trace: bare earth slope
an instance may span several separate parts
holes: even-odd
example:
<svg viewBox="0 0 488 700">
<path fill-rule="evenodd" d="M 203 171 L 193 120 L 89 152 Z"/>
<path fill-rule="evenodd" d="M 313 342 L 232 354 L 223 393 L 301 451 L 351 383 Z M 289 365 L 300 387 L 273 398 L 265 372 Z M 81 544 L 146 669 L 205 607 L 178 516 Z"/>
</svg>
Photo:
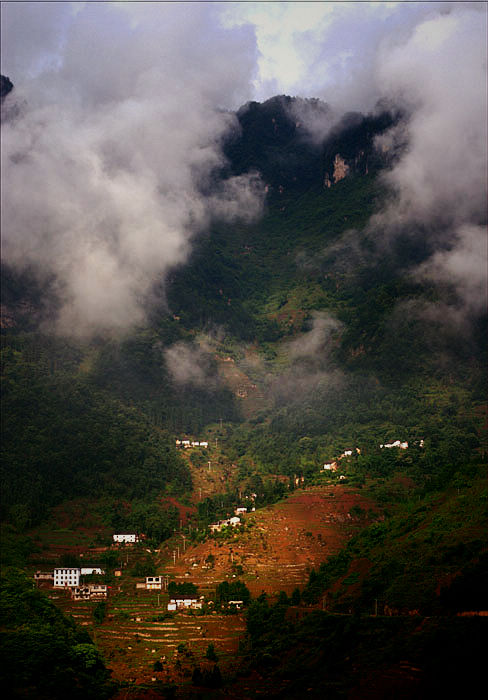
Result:
<svg viewBox="0 0 488 700">
<path fill-rule="evenodd" d="M 253 595 L 278 593 L 281 589 L 290 594 L 295 587 L 304 585 L 307 581 L 310 570 L 338 551 L 359 527 L 366 524 L 367 520 L 358 521 L 350 512 L 354 506 L 360 506 L 365 511 L 371 508 L 372 504 L 347 487 L 328 485 L 299 490 L 282 502 L 243 516 L 244 532 L 233 532 L 228 539 L 211 539 L 196 546 L 187 547 L 176 562 L 168 561 L 164 572 L 175 576 L 176 580 L 190 580 L 204 590 L 213 589 L 219 582 L 238 576 L 248 587 Z"/>
</svg>

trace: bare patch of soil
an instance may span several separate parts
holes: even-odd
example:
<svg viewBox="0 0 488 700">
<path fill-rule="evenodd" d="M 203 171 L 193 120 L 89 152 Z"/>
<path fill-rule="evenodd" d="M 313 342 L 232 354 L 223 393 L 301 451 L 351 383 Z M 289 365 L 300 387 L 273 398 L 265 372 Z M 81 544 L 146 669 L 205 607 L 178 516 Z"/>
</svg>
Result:
<svg viewBox="0 0 488 700">
<path fill-rule="evenodd" d="M 192 515 L 196 514 L 197 510 L 194 506 L 186 506 L 178 501 L 174 498 L 169 496 L 163 498 L 161 502 L 163 506 L 171 506 L 175 507 L 178 511 L 180 521 L 182 526 L 185 526 Z"/>
<path fill-rule="evenodd" d="M 347 487 L 330 485 L 314 487 L 296 492 L 282 502 L 247 515 L 244 520 L 245 531 L 232 533 L 229 539 L 224 540 L 217 538 L 187 548 L 175 563 L 168 561 L 164 572 L 175 575 L 176 580 L 190 580 L 201 588 L 203 592 L 214 589 L 220 581 L 238 578 L 245 582 L 253 595 L 278 593 L 281 589 L 288 593 L 307 582 L 311 569 L 317 567 L 331 555 L 337 553 L 354 532 L 368 523 L 366 518 L 357 518 L 349 511 L 359 505 L 364 511 L 372 507 L 372 503 Z"/>
</svg>

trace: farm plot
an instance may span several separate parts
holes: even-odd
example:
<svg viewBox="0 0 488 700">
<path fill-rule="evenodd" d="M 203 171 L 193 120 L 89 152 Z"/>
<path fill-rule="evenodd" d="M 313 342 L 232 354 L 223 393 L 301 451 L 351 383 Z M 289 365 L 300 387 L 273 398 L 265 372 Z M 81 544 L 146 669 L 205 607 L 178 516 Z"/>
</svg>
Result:
<svg viewBox="0 0 488 700">
<path fill-rule="evenodd" d="M 297 587 L 303 586 L 307 582 L 310 571 L 339 550 L 358 528 L 367 524 L 367 519 L 360 520 L 351 513 L 351 509 L 360 505 L 364 512 L 373 505 L 353 491 L 342 486 L 319 486 L 296 492 L 284 501 L 245 516 L 245 532 L 232 534 L 229 540 L 212 539 L 186 550 L 175 563 L 167 562 L 165 572 L 174 576 L 177 581 L 190 580 L 203 592 L 214 589 L 221 581 L 239 577 L 248 587 L 252 595 L 258 595 L 263 591 L 270 594 L 283 590 L 289 594 Z"/>
<path fill-rule="evenodd" d="M 151 683 L 155 680 L 168 681 L 181 672 L 182 663 L 188 667 L 203 662 L 209 643 L 214 645 L 223 673 L 234 669 L 239 645 L 245 634 L 245 622 L 242 615 L 203 615 L 186 612 L 166 613 L 166 604 L 154 594 L 132 598 L 115 594 L 108 601 L 108 612 L 102 624 L 95 624 L 93 613 L 96 602 L 73 601 L 64 594 L 53 593 L 52 597 L 65 613 L 69 614 L 91 634 L 112 672 L 113 680 L 124 682 L 132 682 L 137 685 Z M 168 596 L 162 596 L 165 603 Z"/>
</svg>

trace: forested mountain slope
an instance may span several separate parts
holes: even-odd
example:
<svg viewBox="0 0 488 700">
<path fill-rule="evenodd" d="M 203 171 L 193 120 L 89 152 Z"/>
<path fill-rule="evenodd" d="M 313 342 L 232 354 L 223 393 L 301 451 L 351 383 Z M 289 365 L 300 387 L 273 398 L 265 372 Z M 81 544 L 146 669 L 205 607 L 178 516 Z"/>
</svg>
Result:
<svg viewBox="0 0 488 700">
<path fill-rule="evenodd" d="M 229 446 L 235 459 L 247 459 L 260 471 L 312 474 L 323 459 L 333 458 L 354 441 L 362 448 L 357 470 L 384 474 L 400 465 L 419 480 L 445 480 L 474 455 L 482 454 L 481 410 L 486 397 L 483 390 L 483 333 L 486 317 L 471 318 L 461 328 L 428 311 L 438 302 L 455 304 L 456 290 L 445 283 L 433 285 L 419 279 L 415 272 L 432 252 L 433 238 L 422 228 L 406 230 L 387 243 L 369 219 L 389 195 L 382 176 L 398 155 L 394 148 L 380 150 L 377 139 L 403 117 L 386 111 L 367 116 L 347 114 L 322 142 L 312 141 L 294 114 L 305 102 L 278 96 L 261 105 L 252 102 L 237 113 L 242 133 L 227 143 L 228 169 L 236 175 L 250 168 L 258 169 L 268 190 L 264 215 L 254 224 L 215 225 L 195 241 L 190 262 L 174 270 L 158 301 L 157 289 L 148 309 L 150 322 L 122 339 L 79 341 L 53 338 L 42 329 L 56 308 L 56 288 L 45 280 L 42 286 L 26 273 L 4 272 L 4 482 L 4 514 L 13 504 L 46 503 L 44 481 L 48 473 L 57 475 L 57 488 L 47 500 L 50 504 L 73 489 L 77 493 L 108 487 L 132 494 L 139 490 L 137 472 L 146 473 L 151 462 L 155 480 L 145 481 L 145 492 L 168 480 L 184 490 L 190 479 L 168 443 L 177 430 L 196 434 L 206 425 L 222 417 L 229 426 Z M 223 382 L 219 368 L 224 357 L 230 357 L 254 387 L 268 397 L 268 408 L 244 423 L 241 416 L 241 398 Z M 425 450 L 412 460 L 379 452 L 379 444 L 395 438 L 425 440 Z M 306 108 L 327 114 L 327 105 L 308 100 Z M 110 477 L 116 463 L 117 483 Z"/>
<path fill-rule="evenodd" d="M 60 287 L 52 277 L 4 266 L 2 278 L 2 519 L 18 535 L 47 518 L 53 506 L 76 497 L 113 511 L 106 525 L 144 531 L 155 545 L 171 536 L 178 519 L 171 498 L 199 500 L 189 472 L 211 466 L 203 452 L 185 459 L 175 448 L 176 437 L 215 438 L 214 467 L 220 475 L 218 497 L 201 499 L 197 514 L 201 525 L 230 512 L 240 499 L 241 485 L 256 491 L 258 504 L 277 500 L 291 486 L 337 481 L 341 476 L 381 506 L 385 518 L 352 539 L 342 553 L 312 572 L 301 603 L 345 614 L 371 614 L 375 604 L 392 609 L 442 615 L 485 606 L 478 582 L 486 575 L 486 542 L 483 535 L 487 446 L 485 349 L 486 309 L 474 315 L 464 307 L 456 284 L 421 274 L 432 255 L 450 251 L 451 241 L 440 236 L 443 221 L 385 228 L 383 212 L 393 197 L 387 176 L 405 148 L 401 139 L 388 138 L 409 116 L 382 106 L 372 115 L 348 114 L 318 138 L 304 127 L 303 115 L 328 120 L 329 108 L 323 102 L 283 97 L 246 105 L 237 113 L 240 129 L 224 145 L 226 164 L 201 186 L 211 195 L 220 177 L 258 171 L 266 194 L 262 216 L 252 222 L 213 223 L 193 238 L 190 259 L 173 269 L 167 280 L 159 280 L 146 301 L 147 320 L 120 336 L 62 337 L 50 331 L 60 305 Z M 300 697 L 302 688 L 287 654 L 297 642 L 314 693 L 343 693 L 376 663 L 365 651 L 373 634 L 382 667 L 401 665 L 403 648 L 412 666 L 435 644 L 443 629 L 434 626 L 421 633 L 409 622 L 324 621 L 319 615 L 288 626 L 290 602 L 284 595 L 275 607 L 263 599 L 254 603 L 248 619 L 250 667 L 268 679 L 284 697 Z M 349 647 L 356 671 L 346 680 L 345 668 L 329 657 L 327 681 L 322 678 L 323 650 L 331 646 L 342 656 Z M 436 655 L 412 682 L 413 693 L 436 688 Z M 68 644 L 89 653 L 79 632 L 58 620 Z M 453 652 L 449 641 L 439 652 L 439 664 Z M 380 447 L 398 440 L 408 443 L 408 449 Z M 323 472 L 323 463 L 336 463 L 337 474 Z M 458 622 L 462 639 L 469 637 L 468 623 Z M 67 648 L 62 652 L 80 662 L 81 655 Z M 394 634 L 400 641 L 384 646 L 384 638 Z M 318 635 L 318 648 L 310 648 L 310 636 Z M 18 637 L 15 619 L 7 634 Z"/>
</svg>

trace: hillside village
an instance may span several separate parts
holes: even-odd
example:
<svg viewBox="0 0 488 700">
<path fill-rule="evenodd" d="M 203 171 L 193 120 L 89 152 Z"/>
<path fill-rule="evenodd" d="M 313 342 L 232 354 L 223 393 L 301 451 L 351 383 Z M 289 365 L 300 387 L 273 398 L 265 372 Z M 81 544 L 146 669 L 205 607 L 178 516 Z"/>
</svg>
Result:
<svg viewBox="0 0 488 700">
<path fill-rule="evenodd" d="M 484 684 L 488 612 L 488 420 L 486 342 L 486 15 L 484 3 L 174 3 L 2 3 L 2 109 L 2 405 L 0 595 L 0 688 L 9 700 L 442 700 L 478 697 Z M 276 57 L 296 57 L 291 71 Z"/>
</svg>

